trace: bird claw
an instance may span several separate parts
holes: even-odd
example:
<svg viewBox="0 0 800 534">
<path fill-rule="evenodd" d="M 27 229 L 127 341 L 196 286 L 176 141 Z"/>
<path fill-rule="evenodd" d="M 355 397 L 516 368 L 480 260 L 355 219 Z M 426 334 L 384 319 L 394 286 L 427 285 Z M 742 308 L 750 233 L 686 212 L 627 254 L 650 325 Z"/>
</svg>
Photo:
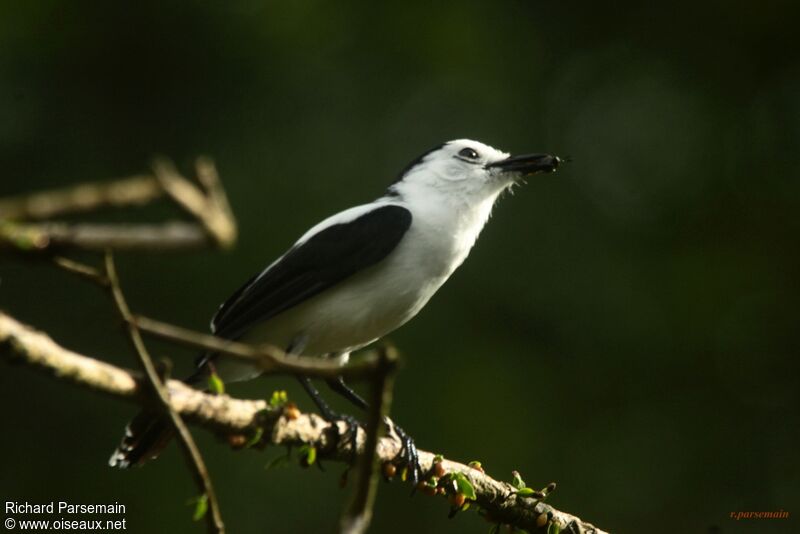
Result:
<svg viewBox="0 0 800 534">
<path fill-rule="evenodd" d="M 350 463 L 355 464 L 358 452 L 357 441 L 359 428 L 363 428 L 360 422 L 353 416 L 345 414 L 337 414 L 329 419 L 336 435 L 336 440 L 337 446 L 344 441 L 349 446 L 350 452 Z M 346 430 L 342 432 L 338 423 L 343 421 L 346 426 Z"/>
<path fill-rule="evenodd" d="M 415 489 L 422 475 L 422 470 L 419 463 L 419 457 L 417 448 L 413 439 L 399 426 L 392 422 L 392 426 L 402 445 L 400 450 L 394 460 L 405 466 L 409 473 L 412 484 Z"/>
<path fill-rule="evenodd" d="M 386 422 L 394 431 L 401 443 L 401 448 L 393 461 L 404 466 L 408 471 L 412 483 L 415 488 L 422 476 L 422 471 L 419 461 L 419 454 L 414 441 L 403 429 L 387 418 Z M 344 442 L 348 444 L 350 449 L 350 463 L 354 465 L 358 454 L 357 441 L 359 428 L 364 429 L 363 425 L 353 416 L 345 414 L 330 414 L 328 421 L 332 424 L 336 437 L 336 444 Z M 346 430 L 342 432 L 338 423 L 345 422 Z"/>
</svg>

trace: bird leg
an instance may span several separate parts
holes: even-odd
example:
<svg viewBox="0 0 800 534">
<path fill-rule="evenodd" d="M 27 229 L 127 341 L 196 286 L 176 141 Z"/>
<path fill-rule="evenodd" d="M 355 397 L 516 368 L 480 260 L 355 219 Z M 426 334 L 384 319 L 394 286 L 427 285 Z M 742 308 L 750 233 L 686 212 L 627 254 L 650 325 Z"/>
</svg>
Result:
<svg viewBox="0 0 800 534">
<path fill-rule="evenodd" d="M 357 452 L 357 441 L 358 429 L 361 425 L 357 419 L 352 416 L 335 412 L 322 397 L 319 392 L 314 386 L 308 377 L 299 376 L 298 379 L 305 390 L 317 406 L 323 418 L 332 424 L 338 438 L 347 440 L 351 449 L 351 463 L 354 463 Z M 344 435 L 339 435 L 339 427 L 337 424 L 340 420 L 346 423 L 347 429 Z"/>
<path fill-rule="evenodd" d="M 418 452 L 414 441 L 404 430 L 388 418 L 385 418 L 385 423 L 390 430 L 393 428 L 402 445 L 397 457 L 410 471 L 411 480 L 415 487 L 418 482 L 422 472 L 419 463 Z M 327 380 L 327 384 L 332 390 L 363 410 L 367 410 L 368 406 L 367 402 L 346 384 L 342 376 L 340 376 L 335 379 Z"/>
<path fill-rule="evenodd" d="M 367 402 L 357 393 L 344 382 L 343 376 L 339 376 L 335 379 L 330 379 L 326 381 L 328 385 L 332 390 L 340 395 L 362 410 L 366 411 L 368 407 Z"/>
</svg>

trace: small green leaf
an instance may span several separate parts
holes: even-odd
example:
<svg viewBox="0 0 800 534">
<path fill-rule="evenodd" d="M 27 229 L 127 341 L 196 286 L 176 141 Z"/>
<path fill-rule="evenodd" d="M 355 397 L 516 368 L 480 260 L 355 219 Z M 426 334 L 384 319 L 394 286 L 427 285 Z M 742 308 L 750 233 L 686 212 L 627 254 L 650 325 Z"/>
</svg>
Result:
<svg viewBox="0 0 800 534">
<path fill-rule="evenodd" d="M 522 487 L 524 488 L 520 488 L 517 492 L 518 495 L 523 496 L 530 496 L 537 492 L 531 488 L 527 487 Z"/>
<path fill-rule="evenodd" d="M 259 443 L 260 442 L 264 432 L 262 427 L 257 427 L 256 430 L 248 441 L 245 445 L 245 448 L 250 448 Z"/>
<path fill-rule="evenodd" d="M 309 466 L 313 465 L 316 461 L 317 456 L 317 452 L 316 448 L 310 445 L 303 445 L 299 450 L 301 462 L 304 466 Z"/>
<path fill-rule="evenodd" d="M 284 406 L 288 401 L 288 396 L 286 391 L 281 390 L 275 391 L 272 394 L 268 404 L 273 408 L 278 408 Z"/>
<path fill-rule="evenodd" d="M 208 378 L 208 387 L 211 393 L 218 394 L 224 394 L 225 388 L 224 384 L 220 377 L 216 373 L 212 372 Z"/>
<path fill-rule="evenodd" d="M 193 521 L 198 521 L 204 518 L 208 510 L 208 498 L 205 493 L 194 500 L 195 508 L 193 515 Z"/>
<path fill-rule="evenodd" d="M 463 473 L 456 473 L 454 476 L 454 480 L 458 492 L 463 493 L 466 498 L 472 500 L 476 500 L 476 494 L 473 486 L 471 483 Z"/>
<path fill-rule="evenodd" d="M 443 462 L 444 458 L 443 457 L 441 454 L 436 454 L 438 455 L 435 455 L 432 463 L 438 463 Z"/>
<path fill-rule="evenodd" d="M 513 478 L 511 483 L 516 489 L 520 490 L 526 487 L 526 485 L 519 472 L 517 471 L 512 471 L 512 476 Z"/>
<path fill-rule="evenodd" d="M 561 530 L 560 524 L 554 521 L 553 520 L 548 527 L 547 534 L 559 534 Z"/>
</svg>

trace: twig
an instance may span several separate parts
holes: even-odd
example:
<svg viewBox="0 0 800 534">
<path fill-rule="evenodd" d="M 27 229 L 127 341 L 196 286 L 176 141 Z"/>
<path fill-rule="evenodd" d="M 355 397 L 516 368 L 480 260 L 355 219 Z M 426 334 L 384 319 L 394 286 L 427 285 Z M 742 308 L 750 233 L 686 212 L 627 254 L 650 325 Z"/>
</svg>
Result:
<svg viewBox="0 0 800 534">
<path fill-rule="evenodd" d="M 195 249 L 208 246 L 209 240 L 207 233 L 202 227 L 194 223 L 176 221 L 159 224 L 116 224 L 102 223 L 96 224 L 80 223 L 72 224 L 51 222 L 33 223 L 16 223 L 0 221 L 0 248 L 9 247 L 25 252 L 40 252 L 48 250 L 73 249 L 100 251 L 110 248 L 118 250 L 148 250 L 153 251 Z"/>
<path fill-rule="evenodd" d="M 337 444 L 331 441 L 337 436 L 345 435 L 345 423 L 340 422 L 338 432 L 334 432 L 330 424 L 314 414 L 302 414 L 292 420 L 269 408 L 266 402 L 233 399 L 225 395 L 211 395 L 195 390 L 176 380 L 168 380 L 166 384 L 170 394 L 170 405 L 190 422 L 220 433 L 252 435 L 257 429 L 262 429 L 265 441 L 278 446 L 316 444 L 326 459 L 350 463 L 351 455 L 348 443 Z M 58 380 L 142 405 L 149 404 L 151 396 L 143 393 L 146 381 L 137 374 L 70 351 L 57 344 L 46 335 L 20 323 L 0 311 L 0 355 L 7 359 L 31 366 Z M 447 472 L 463 473 L 474 487 L 477 497 L 476 501 L 495 521 L 533 532 L 545 532 L 550 523 L 561 524 L 561 531 L 573 534 L 604 534 L 601 530 L 575 516 L 558 510 L 540 500 L 515 494 L 516 488 L 461 463 L 443 460 L 443 466 Z M 396 457 L 402 445 L 395 435 L 378 440 L 377 454 L 381 462 L 390 462 Z M 434 453 L 419 450 L 420 466 L 425 473 L 432 468 Z M 365 433 L 359 429 L 357 442 L 361 451 L 365 445 Z"/>
<path fill-rule="evenodd" d="M 166 413 L 177 436 L 179 444 L 189 465 L 201 494 L 207 498 L 208 510 L 205 516 L 209 532 L 223 534 L 225 530 L 214 489 L 204 461 L 188 429 L 180 417 L 170 404 L 169 393 L 159 377 L 155 366 L 138 329 L 131 319 L 131 313 L 122 291 L 111 252 L 107 251 L 105 257 L 105 274 L 109 281 L 111 293 L 120 314 L 127 324 L 128 333 L 153 393 Z"/>
<path fill-rule="evenodd" d="M 109 281 L 106 275 L 95 268 L 63 256 L 53 256 L 52 259 L 53 263 L 64 270 L 72 273 L 89 280 L 97 284 L 102 287 L 106 287 L 109 285 Z"/>
<path fill-rule="evenodd" d="M 139 315 L 134 315 L 130 320 L 143 332 L 157 337 L 193 347 L 227 355 L 251 363 L 266 373 L 278 373 L 293 374 L 319 378 L 335 378 L 339 376 L 355 379 L 362 379 L 372 377 L 379 360 L 375 356 L 367 355 L 344 366 L 318 358 L 290 355 L 272 345 L 263 345 L 255 346 L 223 339 L 215 336 L 186 329 Z"/>
<path fill-rule="evenodd" d="M 379 462 L 378 444 L 384 433 L 384 420 L 388 415 L 391 405 L 394 377 L 397 367 L 398 355 L 393 347 L 382 347 L 379 352 L 378 364 L 371 385 L 371 401 L 366 425 L 367 431 L 363 452 L 360 457 L 357 469 L 358 476 L 352 500 L 341 518 L 341 534 L 362 534 L 366 531 L 371 521 L 373 507 L 377 490 Z"/>
<path fill-rule="evenodd" d="M 144 205 L 164 195 L 164 191 L 153 176 L 134 176 L 108 182 L 86 183 L 63 189 L 53 190 L 0 200 L 0 220 L 40 220 L 66 214 L 92 211 L 107 207 L 115 208 Z"/>
<path fill-rule="evenodd" d="M 215 229 L 214 234 L 218 236 L 218 240 L 223 247 L 230 247 L 236 242 L 238 232 L 236 221 L 215 165 L 212 159 L 202 156 L 196 159 L 195 166 L 198 180 L 203 186 L 207 193 L 208 201 L 212 207 L 211 212 L 215 219 L 210 221 L 206 224 Z"/>
<path fill-rule="evenodd" d="M 210 159 L 206 158 L 198 158 L 196 165 L 198 179 L 205 188 L 205 193 L 181 175 L 170 161 L 165 159 L 157 159 L 153 166 L 154 173 L 161 186 L 174 202 L 199 221 L 216 244 L 222 248 L 228 248 L 234 244 L 237 236 L 237 228 L 226 197 L 215 168 Z"/>
</svg>

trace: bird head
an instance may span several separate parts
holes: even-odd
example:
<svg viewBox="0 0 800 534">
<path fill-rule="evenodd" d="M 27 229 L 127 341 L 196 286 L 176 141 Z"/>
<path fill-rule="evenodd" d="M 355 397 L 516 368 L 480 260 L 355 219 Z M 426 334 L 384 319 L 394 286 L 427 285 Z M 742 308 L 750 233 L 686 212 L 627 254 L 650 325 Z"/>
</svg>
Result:
<svg viewBox="0 0 800 534">
<path fill-rule="evenodd" d="M 448 142 L 425 153 L 408 165 L 389 189 L 400 194 L 433 194 L 442 193 L 469 201 L 493 200 L 502 192 L 528 176 L 556 171 L 562 160 L 558 157 L 546 154 L 530 154 L 513 156 L 480 142 L 467 139 L 461 139 Z"/>
</svg>

